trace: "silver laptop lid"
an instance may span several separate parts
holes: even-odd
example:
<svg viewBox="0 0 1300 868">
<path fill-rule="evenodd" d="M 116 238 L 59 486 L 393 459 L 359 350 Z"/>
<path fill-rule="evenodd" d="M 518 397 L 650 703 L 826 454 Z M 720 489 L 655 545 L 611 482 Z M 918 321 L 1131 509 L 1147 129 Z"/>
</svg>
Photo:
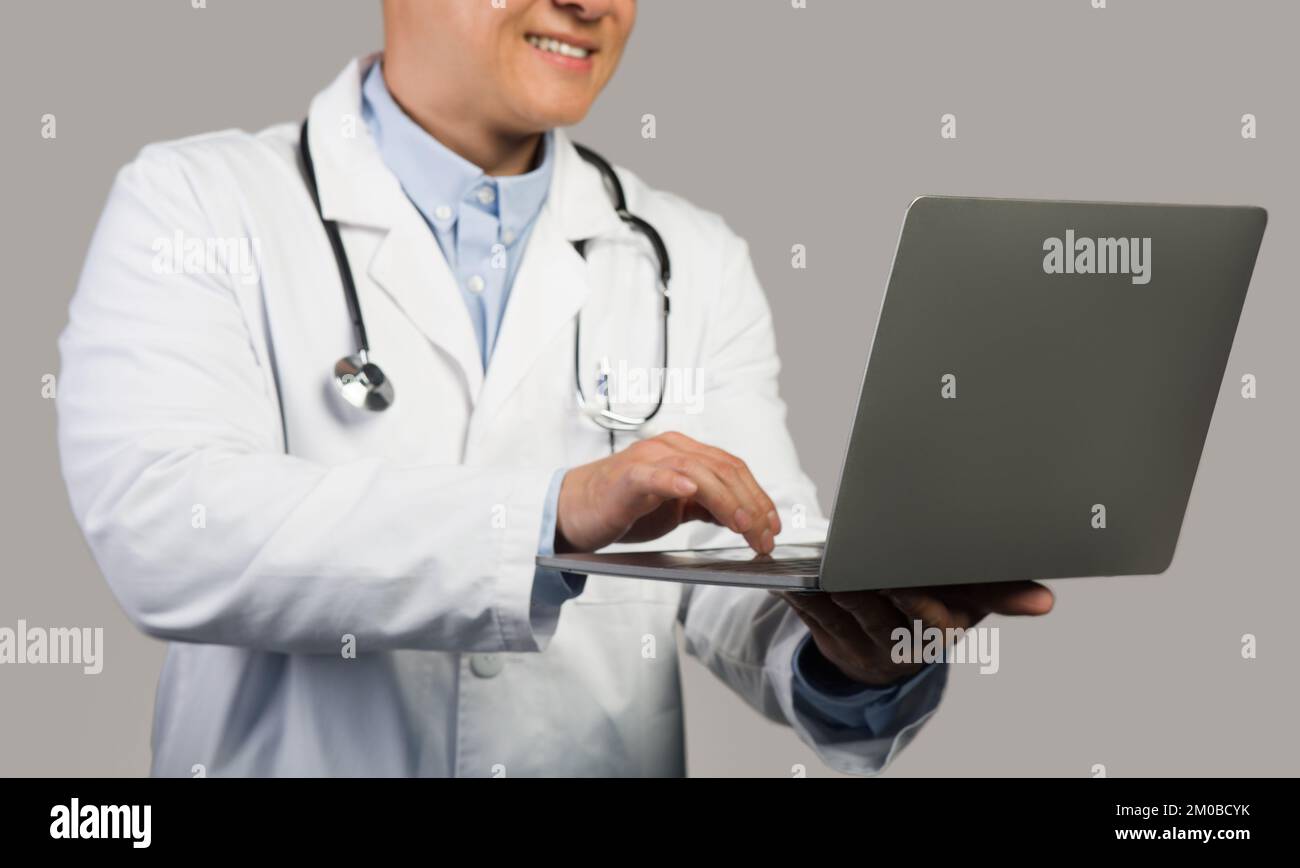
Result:
<svg viewBox="0 0 1300 868">
<path fill-rule="evenodd" d="M 1161 573 L 1169 566 L 1174 550 L 1266 221 L 1265 210 L 1251 207 L 1217 207 L 922 197 L 909 208 L 870 354 L 828 535 L 821 585 L 830 590 L 1077 576 Z"/>
</svg>

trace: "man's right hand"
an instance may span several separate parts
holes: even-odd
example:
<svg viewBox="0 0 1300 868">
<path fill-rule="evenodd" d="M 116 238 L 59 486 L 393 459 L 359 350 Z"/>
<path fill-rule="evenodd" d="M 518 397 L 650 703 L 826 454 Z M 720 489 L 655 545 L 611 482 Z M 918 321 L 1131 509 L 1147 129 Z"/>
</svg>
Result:
<svg viewBox="0 0 1300 868">
<path fill-rule="evenodd" d="M 556 553 L 592 552 L 618 541 L 637 542 L 659 538 L 687 521 L 700 520 L 720 525 L 742 535 L 753 549 L 762 554 L 770 553 L 781 524 L 775 506 L 740 458 L 672 431 L 636 443 L 612 456 L 568 470 L 562 481 L 557 513 Z"/>
</svg>

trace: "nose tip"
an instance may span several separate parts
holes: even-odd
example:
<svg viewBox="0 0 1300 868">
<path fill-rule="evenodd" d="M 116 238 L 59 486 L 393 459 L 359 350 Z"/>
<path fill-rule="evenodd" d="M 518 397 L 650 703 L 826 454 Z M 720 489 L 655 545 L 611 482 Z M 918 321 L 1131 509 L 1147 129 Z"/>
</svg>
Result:
<svg viewBox="0 0 1300 868">
<path fill-rule="evenodd" d="M 555 6 L 574 15 L 585 21 L 596 21 L 608 15 L 612 10 L 615 0 L 553 0 Z"/>
</svg>

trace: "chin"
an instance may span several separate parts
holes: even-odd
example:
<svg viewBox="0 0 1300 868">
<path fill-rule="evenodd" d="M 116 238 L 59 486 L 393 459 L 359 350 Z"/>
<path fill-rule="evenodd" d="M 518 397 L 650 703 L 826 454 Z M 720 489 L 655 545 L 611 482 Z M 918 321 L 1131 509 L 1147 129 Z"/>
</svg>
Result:
<svg viewBox="0 0 1300 868">
<path fill-rule="evenodd" d="M 567 127 L 576 125 L 582 122 L 586 117 L 589 111 L 589 106 L 585 105 L 580 108 L 575 108 L 570 110 L 554 112 L 549 116 L 548 128 Z"/>
<path fill-rule="evenodd" d="M 591 109 L 595 97 L 585 88 L 579 90 L 572 87 L 537 87 L 535 82 L 529 92 L 522 94 L 523 99 L 518 102 L 519 114 L 540 128 L 548 130 L 556 127 L 569 126 L 579 123 L 585 118 Z"/>
<path fill-rule="evenodd" d="M 555 128 L 571 126 L 578 124 L 587 116 L 590 106 L 585 103 L 579 106 L 560 106 L 553 104 L 542 106 L 535 106 L 524 115 L 531 121 L 529 125 L 539 132 L 544 132 Z"/>
</svg>

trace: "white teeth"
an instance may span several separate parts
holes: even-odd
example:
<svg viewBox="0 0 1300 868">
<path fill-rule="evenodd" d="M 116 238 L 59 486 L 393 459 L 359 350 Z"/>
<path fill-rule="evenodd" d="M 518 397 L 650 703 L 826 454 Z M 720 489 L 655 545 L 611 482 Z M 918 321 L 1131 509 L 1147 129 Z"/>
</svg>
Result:
<svg viewBox="0 0 1300 868">
<path fill-rule="evenodd" d="M 526 37 L 528 42 L 539 49 L 564 56 L 580 59 L 585 59 L 591 54 L 589 50 L 553 39 L 529 35 L 531 36 Z"/>
</svg>

